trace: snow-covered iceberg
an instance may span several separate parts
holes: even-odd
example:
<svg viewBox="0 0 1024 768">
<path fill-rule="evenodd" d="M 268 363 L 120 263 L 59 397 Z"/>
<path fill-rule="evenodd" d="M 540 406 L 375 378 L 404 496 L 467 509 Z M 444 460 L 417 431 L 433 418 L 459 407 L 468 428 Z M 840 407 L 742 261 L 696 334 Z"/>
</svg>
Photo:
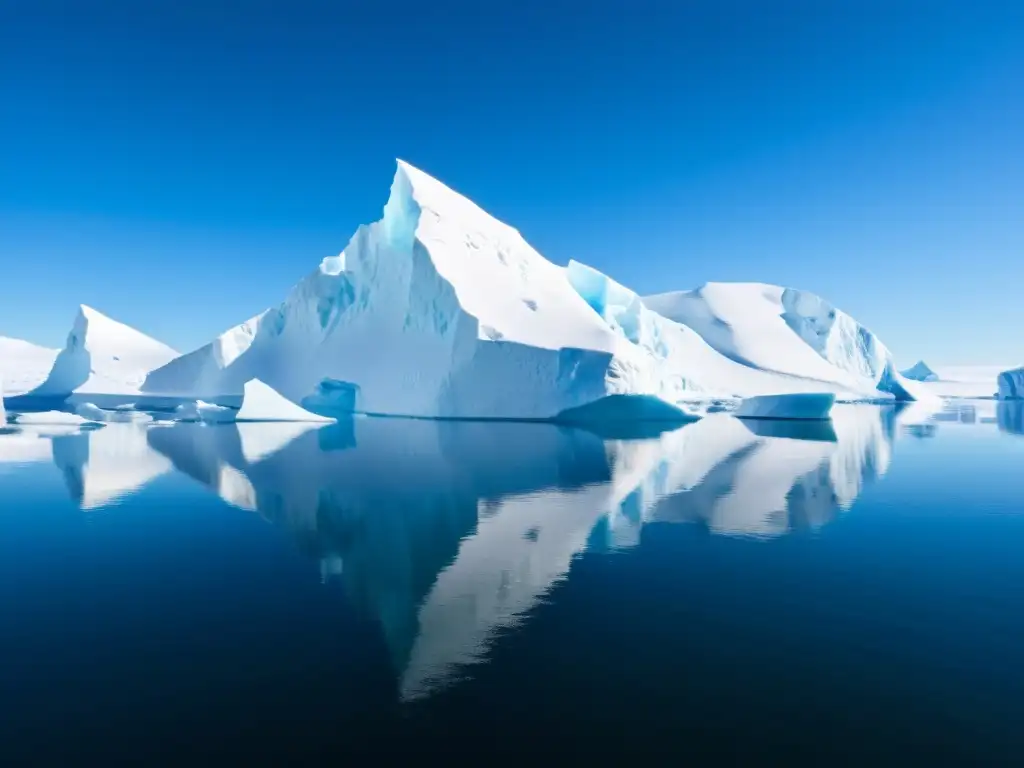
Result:
<svg viewBox="0 0 1024 768">
<path fill-rule="evenodd" d="M 998 398 L 1003 400 L 1020 399 L 1024 399 L 1024 367 L 1004 371 L 999 374 L 997 380 L 998 394 Z"/>
<path fill-rule="evenodd" d="M 831 393 L 794 393 L 796 394 L 755 396 L 743 399 L 734 413 L 738 418 L 769 419 L 820 420 L 828 420 L 835 401 L 835 395 Z"/>
<path fill-rule="evenodd" d="M 55 425 L 80 427 L 85 425 L 102 426 L 93 419 L 85 418 L 77 414 L 55 411 L 19 413 L 12 416 L 10 420 L 19 425 L 40 425 L 51 426 Z"/>
<path fill-rule="evenodd" d="M 4 397 L 14 397 L 22 395 L 38 387 L 47 377 L 58 354 L 58 350 L 42 347 L 23 340 L 0 336 L 0 372 L 5 384 Z"/>
<path fill-rule="evenodd" d="M 191 422 L 218 423 L 227 423 L 235 421 L 237 410 L 200 400 L 179 404 L 175 410 L 174 416 L 176 421 Z"/>
<path fill-rule="evenodd" d="M 245 383 L 241 407 L 237 409 L 200 400 L 186 402 L 178 405 L 175 411 L 175 420 L 186 422 L 218 423 L 239 422 L 300 422 L 323 423 L 336 421 L 331 418 L 312 413 L 285 398 L 272 388 L 257 379 L 253 379 Z"/>
<path fill-rule="evenodd" d="M 26 394 L 43 397 L 65 397 L 73 393 L 104 394 L 135 393 L 149 372 L 166 364 L 178 356 L 176 351 L 136 330 L 116 321 L 89 307 L 81 305 L 77 314 L 65 346 L 56 356 L 51 369 L 45 380 Z"/>
<path fill-rule="evenodd" d="M 138 423 L 152 421 L 152 417 L 145 413 L 128 408 L 103 409 L 91 402 L 86 402 L 76 405 L 75 412 L 80 416 L 91 421 L 110 423 Z"/>
<path fill-rule="evenodd" d="M 381 221 L 360 228 L 341 255 L 327 258 L 291 291 L 285 301 L 221 335 L 211 343 L 152 372 L 141 388 L 151 394 L 214 400 L 242 395 L 245 383 L 258 378 L 288 400 L 316 410 L 427 417 L 550 418 L 613 398 L 616 410 L 628 397 L 659 401 L 670 411 L 695 398 L 823 391 L 863 397 L 915 397 L 912 387 L 893 370 L 888 352 L 869 332 L 809 294 L 775 289 L 774 319 L 789 336 L 781 348 L 758 330 L 773 301 L 769 296 L 747 316 L 742 348 L 765 346 L 771 353 L 757 358 L 732 354 L 739 347 L 722 344 L 714 323 L 700 325 L 700 316 L 681 316 L 664 297 L 654 305 L 604 275 L 575 261 L 563 269 L 541 256 L 517 232 L 428 175 L 400 161 Z"/>
<path fill-rule="evenodd" d="M 904 378 L 915 381 L 928 382 L 933 382 L 938 380 L 939 376 L 934 370 L 923 361 L 918 361 L 917 363 L 901 373 Z"/>
<path fill-rule="evenodd" d="M 772 372 L 783 377 L 817 380 L 843 395 L 894 397 L 899 400 L 927 399 L 931 396 L 919 383 L 909 381 L 896 371 L 890 351 L 875 335 L 849 315 L 812 293 L 763 283 L 708 283 L 696 290 L 668 293 L 645 297 L 644 302 L 651 310 L 694 329 L 707 343 L 724 356 L 753 369 Z"/>
<path fill-rule="evenodd" d="M 269 386 L 257 379 L 252 379 L 244 385 L 243 403 L 236 416 L 236 421 L 273 421 L 296 422 L 331 422 L 335 420 L 308 411 L 288 400 Z"/>
</svg>

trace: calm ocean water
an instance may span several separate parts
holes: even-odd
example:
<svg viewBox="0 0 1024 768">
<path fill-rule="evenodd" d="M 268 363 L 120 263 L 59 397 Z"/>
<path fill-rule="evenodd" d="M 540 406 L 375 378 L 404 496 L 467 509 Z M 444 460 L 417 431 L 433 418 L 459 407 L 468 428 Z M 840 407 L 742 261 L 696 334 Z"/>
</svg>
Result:
<svg viewBox="0 0 1024 768">
<path fill-rule="evenodd" d="M 212 426 L 111 424 L 91 432 L 57 426 L 2 430 L 0 448 L 0 763 L 73 765 L 221 759 L 302 765 L 360 753 L 367 758 L 447 752 L 487 759 L 508 753 L 603 760 L 647 757 L 861 764 L 928 758 L 970 764 L 1017 763 L 1024 744 L 1024 421 L 1019 408 L 989 402 L 925 418 L 872 406 L 840 406 L 832 428 L 738 421 L 720 413 L 673 431 L 639 437 L 543 425 L 360 419 L 320 428 L 285 423 Z"/>
</svg>

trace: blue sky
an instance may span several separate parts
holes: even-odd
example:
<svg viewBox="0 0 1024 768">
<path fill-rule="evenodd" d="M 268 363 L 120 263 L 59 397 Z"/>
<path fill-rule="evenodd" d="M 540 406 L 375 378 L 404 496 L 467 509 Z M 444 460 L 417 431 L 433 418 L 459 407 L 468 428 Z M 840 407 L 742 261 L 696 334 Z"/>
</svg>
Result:
<svg viewBox="0 0 1024 768">
<path fill-rule="evenodd" d="M 186 351 L 277 301 L 324 256 L 341 251 L 358 225 L 379 218 L 398 156 L 428 171 L 512 225 L 551 260 L 588 262 L 643 293 L 695 286 L 710 280 L 759 280 L 804 288 L 825 296 L 879 333 L 902 362 L 1016 363 L 1024 354 L 1024 3 L 930 0 L 531 2 L 150 2 L 0 2 L 0 333 L 55 346 L 62 344 L 77 304 L 86 303 Z"/>
</svg>

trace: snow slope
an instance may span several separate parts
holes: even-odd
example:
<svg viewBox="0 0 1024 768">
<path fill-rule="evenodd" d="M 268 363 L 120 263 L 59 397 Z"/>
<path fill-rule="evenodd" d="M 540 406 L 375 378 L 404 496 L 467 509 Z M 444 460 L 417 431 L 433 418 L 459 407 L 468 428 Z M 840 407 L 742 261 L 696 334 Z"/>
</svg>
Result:
<svg viewBox="0 0 1024 768">
<path fill-rule="evenodd" d="M 111 319 L 89 307 L 81 305 L 65 346 L 57 355 L 46 379 L 29 393 L 36 396 L 66 396 L 72 393 L 107 394 L 134 393 L 150 371 L 164 365 L 179 356 L 178 352 L 128 326 Z"/>
<path fill-rule="evenodd" d="M 270 387 L 257 379 L 252 379 L 244 385 L 243 403 L 236 416 L 236 420 L 241 421 L 324 422 L 330 422 L 335 420 L 314 414 L 306 410 L 286 399 Z"/>
<path fill-rule="evenodd" d="M 754 369 L 815 380 L 855 395 L 883 397 L 887 393 L 904 400 L 922 399 L 930 396 L 918 383 L 908 381 L 895 370 L 891 354 L 878 338 L 850 316 L 812 293 L 761 283 L 709 283 L 696 290 L 661 294 L 643 298 L 646 306 L 655 312 L 692 328 L 723 356 Z"/>
<path fill-rule="evenodd" d="M 287 399 L 311 408 L 428 417 L 551 418 L 570 410 L 601 403 L 612 410 L 637 397 L 674 408 L 687 399 L 821 391 L 865 397 L 879 396 L 878 386 L 909 396 L 889 369 L 887 351 L 868 334 L 851 339 L 871 343 L 861 354 L 827 359 L 840 333 L 812 341 L 823 346 L 821 353 L 776 317 L 789 336 L 782 348 L 758 334 L 764 311 L 752 314 L 743 348 L 769 347 L 775 354 L 756 359 L 727 354 L 707 327 L 689 327 L 667 312 L 652 312 L 635 293 L 576 261 L 559 268 L 535 251 L 517 232 L 428 175 L 400 161 L 381 221 L 360 228 L 341 255 L 327 258 L 277 306 L 226 332 L 209 344 L 150 373 L 142 388 L 149 393 L 211 400 L 242 395 L 244 383 L 256 377 Z M 801 317 L 813 317 L 821 308 L 813 305 Z M 799 329 L 814 336 L 815 327 Z"/>
<path fill-rule="evenodd" d="M 58 350 L 42 347 L 22 340 L 0 336 L 0 374 L 4 381 L 4 397 L 12 397 L 22 395 L 38 387 L 47 377 L 58 354 Z"/>
</svg>

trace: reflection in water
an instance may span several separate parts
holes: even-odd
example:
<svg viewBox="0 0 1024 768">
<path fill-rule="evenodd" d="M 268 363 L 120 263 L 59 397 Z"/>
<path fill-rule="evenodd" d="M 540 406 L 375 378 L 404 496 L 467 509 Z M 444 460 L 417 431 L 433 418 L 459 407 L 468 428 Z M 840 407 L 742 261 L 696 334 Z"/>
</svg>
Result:
<svg viewBox="0 0 1024 768">
<path fill-rule="evenodd" d="M 282 424 L 141 426 L 115 423 L 95 432 L 54 437 L 51 460 L 63 471 L 73 498 L 84 508 L 105 504 L 173 468 L 206 485 L 231 505 L 256 512 L 290 532 L 304 552 L 320 561 L 323 578 L 338 577 L 354 603 L 378 620 L 405 700 L 427 695 L 481 656 L 500 629 L 515 625 L 569 571 L 574 557 L 589 546 L 620 548 L 634 545 L 646 524 L 690 522 L 717 534 L 770 537 L 801 529 L 816 530 L 852 504 L 867 482 L 884 474 L 889 466 L 896 416 L 891 408 L 837 407 L 831 428 L 779 422 L 743 422 L 721 413 L 647 439 L 608 439 L 581 429 L 542 424 L 357 419 L 327 426 Z"/>
<path fill-rule="evenodd" d="M 906 434 L 919 438 L 930 438 L 936 436 L 940 428 L 952 427 L 956 425 L 997 424 L 1001 431 L 1013 434 L 1024 434 L 1024 401 L 1000 401 L 993 398 L 979 398 L 977 399 L 953 399 L 932 403 L 914 403 L 908 407 L 899 409 L 897 419 Z"/>
<path fill-rule="evenodd" d="M 996 416 L 999 429 L 1005 432 L 1018 435 L 1024 435 L 1024 401 L 999 401 L 997 405 L 997 412 Z"/>
<path fill-rule="evenodd" d="M 146 426 L 130 422 L 109 424 L 103 428 L 52 437 L 52 451 L 53 461 L 63 474 L 70 494 L 82 509 L 88 510 L 109 504 L 143 486 L 157 477 L 171 470 L 171 462 L 148 446 Z"/>
</svg>

